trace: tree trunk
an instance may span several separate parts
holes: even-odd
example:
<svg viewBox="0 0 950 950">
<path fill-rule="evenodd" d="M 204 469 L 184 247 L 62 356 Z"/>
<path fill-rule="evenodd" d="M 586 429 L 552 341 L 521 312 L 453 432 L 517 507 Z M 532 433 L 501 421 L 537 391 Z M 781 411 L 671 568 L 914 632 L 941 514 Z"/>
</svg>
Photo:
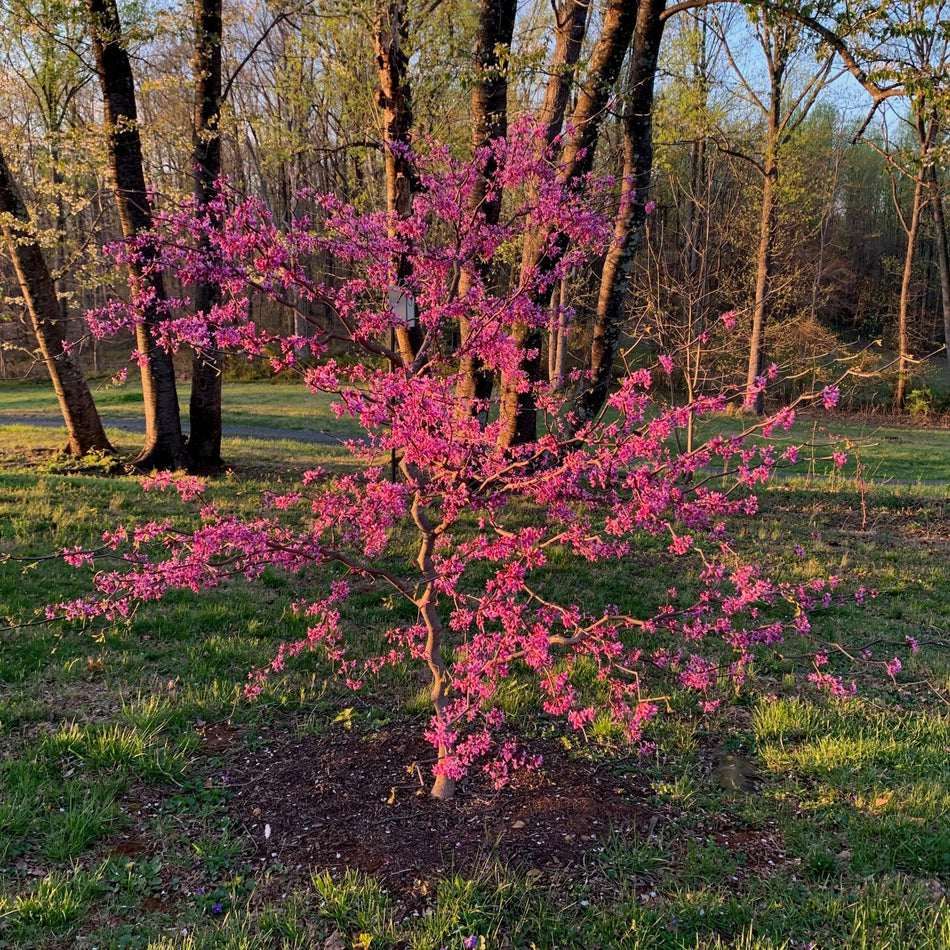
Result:
<svg viewBox="0 0 950 950">
<path fill-rule="evenodd" d="M 193 131 L 193 190 L 200 206 L 205 207 L 214 199 L 222 165 L 221 140 L 219 128 L 222 85 L 222 0 L 195 0 L 195 109 Z M 196 350 L 193 358 L 190 403 L 190 433 L 187 446 L 191 467 L 202 471 L 221 466 L 222 356 L 220 350 L 213 345 L 205 350 Z M 206 313 L 222 300 L 219 285 L 209 281 L 200 281 L 195 288 L 195 308 L 200 313 Z M 205 238 L 202 245 L 206 255 L 211 253 L 211 242 Z"/>
<path fill-rule="evenodd" d="M 472 93 L 472 150 L 475 154 L 495 139 L 503 138 L 507 133 L 508 84 L 506 58 L 512 39 L 517 5 L 516 0 L 482 0 L 473 54 L 474 83 Z M 471 323 L 465 315 L 460 320 L 460 337 L 463 354 L 460 363 L 460 377 L 456 392 L 459 398 L 487 416 L 485 410 L 493 385 L 493 374 L 484 370 L 477 354 L 465 352 L 471 333 Z M 469 199 L 468 208 L 471 214 L 479 213 L 488 225 L 498 224 L 502 196 L 499 189 L 489 194 L 489 184 L 499 172 L 494 158 L 489 156 L 481 168 Z M 460 274 L 459 297 L 464 299 L 477 279 L 490 281 L 490 264 L 474 261 Z"/>
<path fill-rule="evenodd" d="M 428 579 L 415 603 L 427 628 L 427 637 L 424 653 L 432 678 L 430 694 L 435 716 L 442 723 L 448 704 L 449 673 L 442 654 L 443 625 L 437 609 L 437 590 L 433 579 L 438 575 L 433 557 L 436 545 L 437 535 L 417 491 L 411 511 L 412 516 L 420 534 L 420 546 L 416 561 L 423 577 Z M 448 775 L 437 774 L 431 792 L 432 796 L 442 800 L 454 797 L 456 780 Z M 409 481 L 418 480 L 420 472 L 406 469 L 404 473 Z M 438 750 L 439 761 L 444 760 L 450 750 L 441 745 Z"/>
<path fill-rule="evenodd" d="M 145 181 L 141 142 L 137 121 L 134 82 L 129 56 L 123 42 L 116 0 L 86 0 L 90 21 L 90 31 L 97 72 L 104 99 L 104 115 L 111 173 L 123 233 L 128 240 L 152 228 L 152 214 Z M 146 307 L 136 328 L 136 338 L 142 381 L 146 429 L 145 444 L 133 464 L 143 469 L 187 467 L 187 455 L 182 434 L 173 362 L 170 352 L 158 343 L 156 332 L 162 317 L 154 307 Z M 140 265 L 132 274 L 133 280 L 149 285 L 159 301 L 166 297 L 161 273 L 147 274 Z"/>
<path fill-rule="evenodd" d="M 407 28 L 405 0 L 381 0 L 378 6 L 374 34 L 380 88 L 377 94 L 377 103 L 382 111 L 387 208 L 391 216 L 390 235 L 395 234 L 398 220 L 411 216 L 415 184 L 410 160 L 406 152 L 410 145 L 413 116 L 410 86 L 407 75 L 408 62 L 403 45 Z M 423 342 L 423 331 L 418 322 L 413 327 L 400 326 L 395 329 L 400 357 L 405 368 L 411 367 Z M 410 275 L 408 258 L 403 254 L 396 265 L 396 282 L 401 288 Z"/>
<path fill-rule="evenodd" d="M 770 84 L 770 96 L 767 120 L 767 137 L 765 155 L 761 170 L 763 175 L 763 188 L 756 262 L 756 273 L 746 386 L 747 400 L 756 387 L 756 380 L 764 375 L 765 336 L 768 314 L 773 252 L 777 219 L 775 190 L 779 176 L 778 152 L 782 126 L 782 104 L 785 58 L 779 50 L 769 62 Z M 752 398 L 751 408 L 759 415 L 764 413 L 764 391 L 760 390 Z"/>
<path fill-rule="evenodd" d="M 608 99 L 617 79 L 633 33 L 639 5 L 625 0 L 608 0 L 601 33 L 591 55 L 589 66 L 571 118 L 572 131 L 561 153 L 561 174 L 565 182 L 576 181 L 592 169 L 599 132 L 607 110 Z M 530 443 L 537 438 L 537 408 L 533 388 L 540 380 L 542 339 L 540 330 L 520 324 L 513 327 L 512 335 L 524 354 L 518 374 L 503 374 L 501 390 L 499 443 L 503 447 Z M 563 246 L 546 259 L 543 250 L 548 236 L 542 233 L 525 240 L 521 269 L 522 284 L 534 283 L 539 275 L 551 270 Z"/>
<path fill-rule="evenodd" d="M 915 184 L 910 222 L 907 231 L 907 242 L 902 280 L 898 320 L 898 376 L 894 399 L 894 408 L 900 412 L 905 408 L 908 367 L 910 362 L 908 321 L 912 284 L 914 259 L 924 198 L 924 173 L 923 169 Z"/>
<path fill-rule="evenodd" d="M 50 375 L 68 433 L 68 452 L 78 458 L 93 450 L 111 452 L 112 448 L 106 436 L 90 391 L 78 361 L 66 345 L 64 314 L 60 307 L 55 285 L 42 250 L 30 234 L 28 213 L 9 170 L 4 154 L 0 149 L 0 226 L 12 260 L 40 350 Z"/>
<path fill-rule="evenodd" d="M 763 184 L 762 205 L 760 217 L 759 238 L 756 260 L 756 278 L 754 296 L 753 315 L 749 346 L 749 358 L 745 393 L 752 393 L 756 385 L 756 380 L 764 374 L 765 329 L 767 318 L 769 288 L 772 268 L 772 255 L 776 218 L 774 188 L 777 178 L 777 167 L 771 159 L 767 158 Z M 750 407 L 760 416 L 764 411 L 764 393 L 758 390 L 752 398 Z"/>
<path fill-rule="evenodd" d="M 579 425 L 592 421 L 602 409 L 608 395 L 613 365 L 619 349 L 628 286 L 635 255 L 640 244 L 646 217 L 645 209 L 650 187 L 653 156 L 652 114 L 658 54 L 664 26 L 661 16 L 666 0 L 640 0 L 633 39 L 626 110 L 624 116 L 624 160 L 622 194 L 615 225 L 614 238 L 603 265 L 590 356 L 590 383 L 575 402 L 575 415 Z"/>
<path fill-rule="evenodd" d="M 545 129 L 544 143 L 550 147 L 562 130 L 571 90 L 574 84 L 575 73 L 586 34 L 590 10 L 593 4 L 588 0 L 566 0 L 554 9 L 556 21 L 555 43 L 549 69 L 549 76 L 545 89 L 545 95 L 537 117 L 539 122 Z"/>
</svg>

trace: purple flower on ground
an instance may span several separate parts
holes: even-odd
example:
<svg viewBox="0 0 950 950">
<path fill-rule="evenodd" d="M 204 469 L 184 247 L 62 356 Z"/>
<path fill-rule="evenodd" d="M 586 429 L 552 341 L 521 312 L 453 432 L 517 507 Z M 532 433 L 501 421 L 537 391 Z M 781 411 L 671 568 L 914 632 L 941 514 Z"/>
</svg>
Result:
<svg viewBox="0 0 950 950">
<path fill-rule="evenodd" d="M 212 905 L 212 912 L 215 914 L 219 914 L 223 912 L 223 907 L 221 903 L 216 903 Z"/>
</svg>

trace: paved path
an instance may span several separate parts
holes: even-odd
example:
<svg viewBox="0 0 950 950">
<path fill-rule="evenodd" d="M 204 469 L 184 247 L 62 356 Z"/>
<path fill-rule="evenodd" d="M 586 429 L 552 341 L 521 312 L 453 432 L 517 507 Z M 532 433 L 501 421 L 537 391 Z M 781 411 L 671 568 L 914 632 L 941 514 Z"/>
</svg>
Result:
<svg viewBox="0 0 950 950">
<path fill-rule="evenodd" d="M 317 431 L 254 426 L 224 425 L 222 431 L 223 437 L 239 437 L 278 440 L 282 439 L 310 443 L 332 445 L 342 445 L 344 441 L 343 437 Z M 5 426 L 20 425 L 41 427 L 66 428 L 61 418 L 49 416 L 25 416 L 0 414 L 0 427 Z M 103 427 L 144 434 L 145 430 L 144 420 L 115 419 L 102 418 Z M 183 427 L 184 434 L 188 435 L 188 428 L 186 423 Z"/>
</svg>

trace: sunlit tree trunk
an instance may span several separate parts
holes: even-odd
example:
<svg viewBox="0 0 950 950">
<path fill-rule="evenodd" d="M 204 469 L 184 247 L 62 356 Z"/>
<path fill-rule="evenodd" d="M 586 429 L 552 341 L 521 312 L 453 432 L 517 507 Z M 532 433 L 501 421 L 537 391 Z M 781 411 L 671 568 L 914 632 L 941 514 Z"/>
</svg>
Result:
<svg viewBox="0 0 950 950">
<path fill-rule="evenodd" d="M 77 359 L 66 345 L 65 316 L 57 296 L 55 285 L 42 250 L 31 235 L 29 215 L 9 170 L 4 154 L 0 149 L 0 228 L 14 266 L 22 295 L 46 366 L 50 375 L 68 433 L 68 450 L 73 456 L 80 457 L 91 451 L 112 451 L 84 375 Z"/>
<path fill-rule="evenodd" d="M 909 314 L 912 290 L 914 262 L 925 189 L 924 177 L 922 172 L 915 183 L 910 219 L 906 224 L 907 242 L 902 279 L 898 319 L 898 375 L 894 398 L 894 408 L 900 412 L 905 408 L 908 368 L 911 358 L 909 342 Z"/>
<path fill-rule="evenodd" d="M 665 0 L 640 0 L 634 33 L 623 126 L 624 165 L 621 200 L 614 227 L 614 238 L 603 265 L 589 363 L 590 381 L 575 404 L 575 415 L 580 425 L 594 419 L 603 407 L 609 392 L 612 368 L 619 349 L 629 280 L 645 221 L 645 207 L 649 196 L 653 155 L 653 101 L 659 49 L 664 25 L 661 15 L 665 7 Z"/>
<path fill-rule="evenodd" d="M 765 337 L 768 314 L 777 213 L 775 192 L 779 175 L 778 154 L 783 123 L 783 104 L 784 82 L 788 51 L 781 36 L 772 31 L 764 33 L 769 76 L 769 94 L 765 152 L 761 170 L 763 178 L 762 202 L 759 221 L 759 234 L 755 268 L 755 281 L 746 386 L 746 393 L 754 392 L 757 379 L 764 375 Z M 764 413 L 764 392 L 760 390 L 754 394 L 751 407 L 758 414 Z"/>
<path fill-rule="evenodd" d="M 412 210 L 414 178 L 409 157 L 404 150 L 411 145 L 413 116 L 410 83 L 407 75 L 408 61 L 403 47 L 407 26 L 405 0 L 383 0 L 378 5 L 374 31 L 374 38 L 380 87 L 376 98 L 382 114 L 382 121 L 387 207 L 391 217 L 391 232 L 395 231 L 397 219 L 409 217 Z M 396 338 L 401 359 L 406 368 L 412 365 L 423 341 L 422 327 L 418 323 L 411 327 L 400 326 L 396 328 Z M 396 280 L 399 285 L 409 276 L 407 259 L 404 255 L 397 263 Z"/>
<path fill-rule="evenodd" d="M 934 243 L 940 281 L 940 294 L 945 344 L 947 348 L 946 357 L 950 365 L 950 248 L 948 248 L 948 235 L 943 205 L 943 195 L 937 165 L 932 156 L 932 145 L 938 137 L 939 125 L 935 112 L 931 117 L 927 129 L 919 117 L 918 122 L 918 134 L 921 140 L 925 163 L 923 171 L 930 207 L 934 222 Z"/>
<path fill-rule="evenodd" d="M 104 113 L 111 173 L 123 233 L 128 240 L 152 228 L 152 212 L 145 181 L 141 141 L 137 120 L 134 81 L 129 56 L 124 44 L 115 0 L 86 0 L 96 69 L 104 98 Z M 136 332 L 143 391 L 146 431 L 145 444 L 132 464 L 144 469 L 186 467 L 188 459 L 182 432 L 173 361 L 170 353 L 157 342 L 156 333 L 161 317 L 151 306 L 141 316 Z M 158 299 L 166 297 L 161 273 L 148 274 L 140 266 L 134 279 L 149 283 Z"/>
<path fill-rule="evenodd" d="M 593 165 L 597 142 L 609 99 L 620 72 L 636 24 L 638 5 L 625 0 L 608 0 L 599 37 L 592 51 L 585 79 L 579 88 L 577 102 L 570 120 L 572 132 L 567 138 L 561 154 L 561 173 L 565 181 L 577 180 L 589 172 Z M 532 386 L 541 380 L 542 339 L 540 329 L 517 323 L 511 332 L 523 353 L 519 374 L 503 374 L 501 386 L 499 444 L 503 446 L 523 445 L 535 440 L 537 433 L 537 406 Z M 522 284 L 533 282 L 537 275 L 551 268 L 553 261 L 545 258 L 546 234 L 538 234 L 525 242 L 521 265 Z M 527 389 L 522 383 L 526 379 Z"/>
</svg>

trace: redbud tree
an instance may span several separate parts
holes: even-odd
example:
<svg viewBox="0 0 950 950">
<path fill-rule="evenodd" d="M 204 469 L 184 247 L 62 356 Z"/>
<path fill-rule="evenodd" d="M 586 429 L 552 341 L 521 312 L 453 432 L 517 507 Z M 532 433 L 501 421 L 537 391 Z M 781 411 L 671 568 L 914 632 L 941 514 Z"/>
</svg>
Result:
<svg viewBox="0 0 950 950">
<path fill-rule="evenodd" d="M 716 436 L 686 452 L 677 450 L 674 435 L 692 419 L 727 408 L 727 395 L 707 396 L 673 409 L 653 398 L 650 366 L 633 367 L 621 379 L 600 418 L 582 426 L 570 415 L 570 397 L 522 374 L 520 388 L 532 392 L 545 424 L 535 443 L 513 447 L 502 444 L 491 405 L 459 400 L 460 363 L 474 357 L 486 372 L 520 374 L 528 361 L 512 337 L 514 326 L 546 327 L 550 287 L 602 254 L 612 237 L 611 220 L 599 202 L 613 184 L 603 180 L 566 184 L 532 128 L 523 123 L 466 162 L 433 142 L 413 158 L 420 185 L 410 217 L 394 220 L 383 212 L 363 212 L 331 196 L 306 196 L 317 212 L 280 228 L 261 202 L 222 192 L 210 207 L 188 206 L 160 217 L 155 231 L 116 249 L 120 265 L 133 259 L 178 273 L 184 285 L 213 280 L 223 292 L 210 312 L 195 313 L 187 300 L 143 301 L 149 287 L 132 286 L 131 303 L 116 303 L 90 316 L 99 334 L 134 325 L 147 303 L 164 308 L 163 343 L 172 350 L 183 344 L 269 358 L 275 370 L 294 369 L 310 390 L 334 395 L 336 412 L 351 419 L 361 434 L 346 445 L 361 464 L 344 475 L 314 467 L 293 490 L 267 493 L 255 518 L 241 518 L 210 501 L 208 488 L 191 476 L 161 473 L 145 478 L 146 489 L 174 489 L 196 504 L 196 527 L 184 533 L 160 522 L 118 528 L 105 535 L 101 549 L 63 552 L 74 564 L 121 556 L 121 569 L 98 572 L 93 596 L 49 608 L 49 616 L 118 618 L 176 588 L 199 592 L 274 568 L 307 578 L 293 609 L 307 620 L 306 636 L 281 644 L 269 663 L 250 672 L 245 692 L 251 698 L 302 651 L 322 651 L 335 673 L 354 689 L 389 665 L 417 664 L 428 671 L 433 714 L 424 734 L 434 748 L 432 795 L 450 798 L 459 779 L 481 762 L 499 785 L 526 759 L 507 735 L 498 686 L 513 673 L 534 677 L 545 713 L 581 731 L 603 716 L 632 744 L 644 745 L 646 726 L 662 707 L 657 698 L 672 678 L 710 709 L 724 682 L 741 683 L 756 653 L 809 630 L 809 613 L 834 598 L 835 578 L 793 584 L 771 578 L 733 553 L 729 525 L 756 515 L 755 486 L 795 455 L 744 435 Z M 662 540 L 700 593 L 686 604 L 674 592 L 641 616 L 613 605 L 561 599 L 538 580 L 551 557 L 620 564 L 636 586 L 636 553 L 649 535 Z M 269 335 L 249 319 L 249 302 L 258 295 L 289 304 L 318 299 L 333 313 L 332 322 L 300 337 Z M 369 578 L 384 604 L 401 598 L 411 610 L 391 612 L 383 650 L 367 656 L 359 635 L 341 619 L 341 606 Z M 504 190 L 505 212 L 497 225 L 468 210 L 468 196 L 486 165 L 497 169 L 488 190 Z M 421 345 L 409 356 L 389 342 L 401 317 L 390 304 L 394 291 L 414 301 Z M 550 235 L 542 264 L 531 272 L 508 273 L 519 244 L 528 233 Z M 307 266 L 318 254 L 335 260 L 347 279 L 321 281 Z M 415 538 L 415 560 L 400 564 L 392 551 L 408 529 Z M 793 424 L 787 408 L 754 428 L 765 433 Z M 595 694 L 580 685 L 579 667 L 596 671 Z M 841 693 L 841 681 L 824 672 L 820 685 Z M 329 357 L 344 344 L 358 360 Z M 388 461 L 395 451 L 399 477 L 391 478 Z M 469 330 L 460 343 L 460 319 Z"/>
</svg>

